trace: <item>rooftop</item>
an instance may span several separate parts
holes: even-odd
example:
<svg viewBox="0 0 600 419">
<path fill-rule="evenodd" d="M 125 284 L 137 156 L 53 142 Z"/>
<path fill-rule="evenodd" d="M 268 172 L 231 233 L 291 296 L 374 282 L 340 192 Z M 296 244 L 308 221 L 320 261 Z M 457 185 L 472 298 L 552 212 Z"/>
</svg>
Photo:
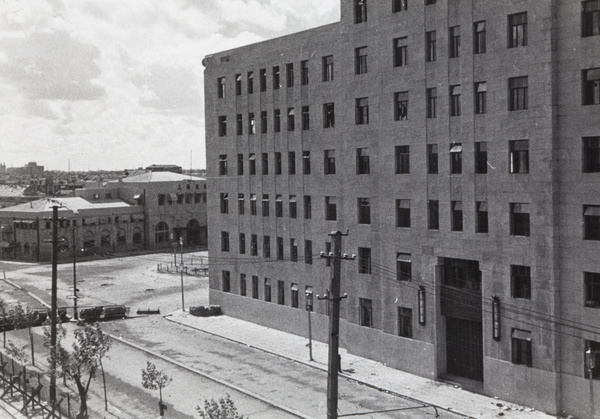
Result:
<svg viewBox="0 0 600 419">
<path fill-rule="evenodd" d="M 204 178 L 187 175 L 171 172 L 148 172 L 143 174 L 132 176 L 126 177 L 122 179 L 122 182 L 127 183 L 138 183 L 161 182 L 180 182 L 189 180 L 192 181 L 203 181 L 206 179 Z"/>
</svg>

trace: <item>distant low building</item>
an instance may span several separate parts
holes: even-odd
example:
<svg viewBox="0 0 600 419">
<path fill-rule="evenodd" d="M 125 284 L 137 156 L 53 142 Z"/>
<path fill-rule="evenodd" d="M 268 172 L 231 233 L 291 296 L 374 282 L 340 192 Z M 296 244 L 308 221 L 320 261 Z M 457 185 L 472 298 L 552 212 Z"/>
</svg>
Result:
<svg viewBox="0 0 600 419">
<path fill-rule="evenodd" d="M 183 170 L 181 166 L 175 165 L 158 165 L 154 164 L 147 167 L 146 168 L 147 171 L 158 172 L 170 172 L 182 174 Z"/>
</svg>

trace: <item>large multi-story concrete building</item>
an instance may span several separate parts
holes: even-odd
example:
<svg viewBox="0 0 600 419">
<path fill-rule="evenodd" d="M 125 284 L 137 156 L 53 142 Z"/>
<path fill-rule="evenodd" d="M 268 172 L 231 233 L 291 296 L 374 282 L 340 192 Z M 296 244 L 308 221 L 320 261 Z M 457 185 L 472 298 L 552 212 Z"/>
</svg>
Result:
<svg viewBox="0 0 600 419">
<path fill-rule="evenodd" d="M 580 1 L 534 0 L 387 0 L 383 1 L 343 0 L 340 22 L 205 57 L 205 83 L 207 162 L 209 181 L 209 250 L 218 263 L 210 268 L 210 299 L 227 314 L 302 335 L 307 333 L 306 316 L 302 314 L 306 291 L 322 295 L 328 287 L 330 273 L 319 251 L 331 252 L 329 232 L 349 230 L 342 251 L 358 257 L 342 263 L 342 305 L 341 344 L 350 351 L 422 376 L 457 381 L 474 390 L 549 412 L 589 416 L 586 350 L 600 351 L 600 51 L 600 0 Z M 327 303 L 314 299 L 317 338 L 327 340 Z M 599 366 L 592 370 L 593 379 L 600 378 Z"/>
</svg>

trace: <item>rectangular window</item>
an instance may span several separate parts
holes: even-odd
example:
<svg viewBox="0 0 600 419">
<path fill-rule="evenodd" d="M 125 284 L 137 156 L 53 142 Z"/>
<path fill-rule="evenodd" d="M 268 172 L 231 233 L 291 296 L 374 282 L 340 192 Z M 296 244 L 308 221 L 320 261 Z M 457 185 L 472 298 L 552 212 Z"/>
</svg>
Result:
<svg viewBox="0 0 600 419">
<path fill-rule="evenodd" d="M 280 72 L 280 67 L 278 66 L 274 66 L 272 67 L 273 77 L 273 90 L 277 90 L 281 87 Z"/>
<path fill-rule="evenodd" d="M 296 239 L 292 238 L 290 240 L 290 260 L 293 262 L 298 262 L 298 243 Z"/>
<path fill-rule="evenodd" d="M 327 175 L 334 174 L 336 173 L 335 158 L 335 150 L 325 150 L 324 153 L 324 174 Z"/>
<path fill-rule="evenodd" d="M 436 0 L 425 0 L 425 5 L 431 5 L 436 4 Z"/>
<path fill-rule="evenodd" d="M 432 230 L 439 230 L 439 200 L 428 200 L 428 228 Z"/>
<path fill-rule="evenodd" d="M 227 175 L 228 170 L 227 159 L 227 155 L 225 154 L 223 155 L 219 155 L 219 175 L 223 176 L 226 175 Z"/>
<path fill-rule="evenodd" d="M 252 298 L 254 299 L 258 299 L 259 297 L 259 280 L 258 276 L 252 276 Z"/>
<path fill-rule="evenodd" d="M 486 52 L 486 21 L 481 21 L 473 23 L 473 48 L 474 54 L 482 54 Z"/>
<path fill-rule="evenodd" d="M 218 98 L 225 98 L 226 94 L 226 86 L 225 77 L 221 77 L 217 79 L 217 94 Z"/>
<path fill-rule="evenodd" d="M 236 134 L 238 135 L 242 135 L 243 133 L 243 118 L 242 114 L 237 114 L 236 117 Z"/>
<path fill-rule="evenodd" d="M 295 112 L 293 106 L 292 108 L 288 108 L 287 113 L 287 130 L 290 131 L 294 131 L 295 129 Z"/>
<path fill-rule="evenodd" d="M 358 273 L 363 274 L 371 274 L 372 263 L 371 254 L 371 248 L 367 248 L 359 247 L 358 250 Z"/>
<path fill-rule="evenodd" d="M 475 142 L 475 154 L 474 158 L 475 162 L 475 173 L 481 174 L 485 174 L 488 170 L 487 147 L 487 142 Z"/>
<path fill-rule="evenodd" d="M 221 251 L 225 252 L 229 252 L 230 247 L 229 244 L 229 233 L 224 231 L 222 231 L 221 234 Z"/>
<path fill-rule="evenodd" d="M 326 56 L 322 57 L 322 79 L 324 82 L 328 81 L 332 81 L 334 77 L 333 66 L 333 55 L 328 55 L 330 56 Z"/>
<path fill-rule="evenodd" d="M 402 37 L 393 39 L 393 66 L 398 67 L 407 66 L 407 54 L 408 44 L 407 37 Z"/>
<path fill-rule="evenodd" d="M 291 175 L 295 175 L 296 173 L 296 166 L 295 153 L 294 151 L 290 151 L 289 153 L 288 151 L 288 174 Z"/>
<path fill-rule="evenodd" d="M 294 283 L 292 283 L 290 289 L 290 293 L 291 307 L 294 308 L 298 308 L 299 306 L 298 284 Z"/>
<path fill-rule="evenodd" d="M 289 198 L 289 218 L 294 219 L 298 218 L 297 217 L 297 202 L 296 195 L 290 195 Z"/>
<path fill-rule="evenodd" d="M 273 128 L 274 132 L 280 132 L 281 130 L 281 113 L 280 109 L 275 109 L 274 111 L 274 115 Z"/>
<path fill-rule="evenodd" d="M 326 128 L 333 128 L 335 123 L 334 103 L 325 103 L 323 106 L 323 117 L 324 123 L 323 127 Z"/>
<path fill-rule="evenodd" d="M 583 105 L 596 105 L 600 104 L 600 68 L 593 68 L 591 69 L 587 69 L 582 71 Z"/>
<path fill-rule="evenodd" d="M 310 128 L 310 119 L 309 106 L 302 106 L 302 129 L 305 130 L 309 130 Z"/>
<path fill-rule="evenodd" d="M 403 307 L 398 307 L 398 336 L 412 339 L 413 335 L 412 322 L 412 309 Z"/>
<path fill-rule="evenodd" d="M 358 198 L 358 224 L 371 224 L 370 198 Z"/>
<path fill-rule="evenodd" d="M 600 240 L 600 206 L 594 205 L 583 205 L 584 229 L 584 240 Z"/>
<path fill-rule="evenodd" d="M 251 111 L 248 115 L 248 134 L 253 135 L 255 134 L 256 127 L 255 114 L 252 112 Z"/>
<path fill-rule="evenodd" d="M 356 171 L 357 175 L 368 174 L 370 173 L 370 164 L 369 147 L 365 147 L 361 148 L 356 148 Z"/>
<path fill-rule="evenodd" d="M 509 142 L 509 166 L 510 173 L 529 173 L 529 151 L 528 140 L 514 140 Z"/>
<path fill-rule="evenodd" d="M 310 151 L 303 151 L 303 158 L 302 162 L 303 170 L 303 174 L 307 175 L 311 173 L 310 153 Z"/>
<path fill-rule="evenodd" d="M 221 193 L 220 196 L 220 212 L 223 214 L 228 214 L 229 212 L 229 208 L 228 193 Z"/>
<path fill-rule="evenodd" d="M 293 63 L 290 63 L 286 64 L 286 84 L 288 88 L 293 87 L 294 85 L 294 67 Z"/>
<path fill-rule="evenodd" d="M 600 308 L 600 273 L 584 272 L 584 290 L 585 294 L 584 301 L 586 307 Z"/>
<path fill-rule="evenodd" d="M 250 212 L 252 216 L 256 216 L 257 214 L 257 199 L 256 194 L 251 194 L 250 197 Z"/>
<path fill-rule="evenodd" d="M 269 259 L 271 257 L 270 244 L 270 236 L 263 236 L 263 256 L 265 259 Z"/>
<path fill-rule="evenodd" d="M 411 228 L 411 214 L 410 199 L 396 199 L 396 227 L 405 228 Z"/>
<path fill-rule="evenodd" d="M 239 193 L 238 196 L 238 211 L 239 215 L 243 215 L 245 214 L 245 210 L 244 195 L 243 193 Z"/>
<path fill-rule="evenodd" d="M 428 174 L 438 174 L 438 149 L 437 144 L 427 144 L 427 158 Z"/>
<path fill-rule="evenodd" d="M 425 39 L 426 41 L 426 51 L 425 55 L 426 57 L 426 62 L 431 62 L 436 61 L 436 31 L 428 31 L 427 30 Z"/>
<path fill-rule="evenodd" d="M 582 169 L 584 173 L 600 173 L 600 137 L 583 137 L 583 156 L 582 160 L 583 164 L 583 168 Z"/>
<path fill-rule="evenodd" d="M 408 91 L 402 92 L 394 92 L 394 120 L 398 121 L 399 120 L 404 120 L 408 118 Z"/>
<path fill-rule="evenodd" d="M 261 133 L 265 134 L 268 130 L 268 119 L 267 111 L 261 111 Z"/>
<path fill-rule="evenodd" d="M 272 299 L 271 294 L 271 282 L 269 278 L 265 278 L 264 281 L 264 301 L 269 302 L 271 302 Z"/>
<path fill-rule="evenodd" d="M 476 82 L 474 87 L 475 93 L 474 98 L 475 102 L 474 106 L 475 114 L 485 114 L 487 111 L 487 86 L 486 82 Z"/>
<path fill-rule="evenodd" d="M 262 162 L 261 160 L 262 174 L 264 175 L 268 175 L 269 171 L 268 157 L 268 153 L 262 153 Z"/>
<path fill-rule="evenodd" d="M 600 35 L 600 0 L 589 0 L 582 2 L 582 15 L 581 19 L 582 31 L 582 37 L 587 37 L 591 36 Z M 600 365 L 598 370 L 600 373 Z"/>
<path fill-rule="evenodd" d="M 528 45 L 527 44 L 527 12 L 520 13 L 514 14 L 508 16 L 508 48 L 514 48 Z"/>
<path fill-rule="evenodd" d="M 456 58 L 460 56 L 460 26 L 449 27 L 449 58 Z"/>
<path fill-rule="evenodd" d="M 311 219 L 312 217 L 312 200 L 310 195 L 305 195 L 303 200 L 304 214 L 304 218 L 307 219 Z"/>
<path fill-rule="evenodd" d="M 591 351 L 591 355 L 595 361 L 595 366 L 591 370 L 592 375 L 592 379 L 600 379 L 600 342 L 588 340 L 585 340 L 585 350 L 583 355 L 584 365 L 584 378 L 589 379 L 589 368 L 587 364 L 586 352 L 589 350 Z"/>
<path fill-rule="evenodd" d="M 276 175 L 281 175 L 282 173 L 282 156 L 281 152 L 275 152 L 274 159 L 274 170 Z"/>
<path fill-rule="evenodd" d="M 237 172 L 238 176 L 242 176 L 244 173 L 244 155 L 242 154 L 238 154 L 237 157 Z"/>
<path fill-rule="evenodd" d="M 222 270 L 222 291 L 225 292 L 231 292 L 231 288 L 230 271 L 224 270 Z"/>
<path fill-rule="evenodd" d="M 367 73 L 367 47 L 360 47 L 355 49 L 355 74 L 359 75 Z"/>
<path fill-rule="evenodd" d="M 357 125 L 368 124 L 369 122 L 369 109 L 368 98 L 356 98 L 355 115 L 356 123 Z"/>
<path fill-rule="evenodd" d="M 275 198 L 275 216 L 279 218 L 283 217 L 283 200 L 282 195 L 277 194 Z"/>
<path fill-rule="evenodd" d="M 260 91 L 262 92 L 266 91 L 267 87 L 267 70 L 264 68 L 259 70 L 259 79 Z"/>
<path fill-rule="evenodd" d="M 250 94 L 254 93 L 253 74 L 252 70 L 247 73 L 247 93 Z"/>
<path fill-rule="evenodd" d="M 242 94 L 242 74 L 236 74 L 235 79 L 235 83 L 236 95 L 238 96 Z"/>
<path fill-rule="evenodd" d="M 450 87 L 450 116 L 461 116 L 461 85 L 454 85 Z"/>
<path fill-rule="evenodd" d="M 369 328 L 373 327 L 372 301 L 373 300 L 363 298 L 359 298 L 359 326 L 369 327 Z"/>
<path fill-rule="evenodd" d="M 283 260 L 284 258 L 284 244 L 283 237 L 277 237 L 277 259 L 279 260 Z"/>
<path fill-rule="evenodd" d="M 355 22 L 356 23 L 362 23 L 367 21 L 367 0 L 354 0 Z"/>
<path fill-rule="evenodd" d="M 509 111 L 528 110 L 528 76 L 524 76 L 520 77 L 509 78 Z"/>
<path fill-rule="evenodd" d="M 407 10 L 407 6 L 408 0 L 392 0 L 392 12 L 395 13 L 399 12 L 403 10 Z"/>
<path fill-rule="evenodd" d="M 525 365 L 528 367 L 532 367 L 532 356 L 531 333 L 532 332 L 528 331 L 517 329 L 512 329 L 511 337 L 512 353 L 512 364 Z"/>
<path fill-rule="evenodd" d="M 310 240 L 305 240 L 304 247 L 305 264 L 312 264 L 312 257 L 313 259 L 312 252 L 313 252 L 312 247 L 312 241 Z"/>
<path fill-rule="evenodd" d="M 253 256 L 257 256 L 257 235 L 255 234 L 251 234 L 250 251 L 250 255 Z"/>
<path fill-rule="evenodd" d="M 247 293 L 246 274 L 242 273 L 240 273 L 240 295 L 242 296 L 246 296 L 247 294 Z"/>
<path fill-rule="evenodd" d="M 398 252 L 396 260 L 396 279 L 399 281 L 412 281 L 412 267 L 411 254 L 407 253 L 402 253 Z"/>
<path fill-rule="evenodd" d="M 463 218 L 462 201 L 451 201 L 451 231 L 463 231 Z"/>
<path fill-rule="evenodd" d="M 239 236 L 239 254 L 245 254 L 246 252 L 246 248 L 245 235 L 244 233 L 240 233 Z"/>
<path fill-rule="evenodd" d="M 515 265 L 511 265 L 511 294 L 513 298 L 527 299 L 530 300 L 531 298 L 531 280 L 530 267 L 526 266 Z"/>
<path fill-rule="evenodd" d="M 284 281 L 280 280 L 277 281 L 278 289 L 278 304 L 283 305 L 285 304 L 285 285 Z"/>
<path fill-rule="evenodd" d="M 529 204 L 525 203 L 510 203 L 510 234 L 516 236 L 530 236 L 530 223 Z"/>
<path fill-rule="evenodd" d="M 268 217 L 269 215 L 269 195 L 267 194 L 263 194 L 262 203 L 262 216 L 264 217 Z"/>
<path fill-rule="evenodd" d="M 250 153 L 249 156 L 249 175 L 256 175 L 256 156 L 254 153 Z"/>
<path fill-rule="evenodd" d="M 435 118 L 436 116 L 436 110 L 437 92 L 437 88 L 429 88 L 427 89 L 426 90 L 426 117 L 429 118 Z"/>
<path fill-rule="evenodd" d="M 454 143 L 450 145 L 450 174 L 462 174 L 462 143 Z"/>
<path fill-rule="evenodd" d="M 301 68 L 301 85 L 308 85 L 309 81 L 309 73 L 308 60 L 304 60 L 300 62 Z"/>
<path fill-rule="evenodd" d="M 337 219 L 336 208 L 336 197 L 330 196 L 326 196 L 325 199 L 325 219 L 329 221 L 336 221 Z"/>
<path fill-rule="evenodd" d="M 476 202 L 476 224 L 475 229 L 476 233 L 488 233 L 488 206 L 487 202 L 482 201 L 480 202 Z"/>
</svg>

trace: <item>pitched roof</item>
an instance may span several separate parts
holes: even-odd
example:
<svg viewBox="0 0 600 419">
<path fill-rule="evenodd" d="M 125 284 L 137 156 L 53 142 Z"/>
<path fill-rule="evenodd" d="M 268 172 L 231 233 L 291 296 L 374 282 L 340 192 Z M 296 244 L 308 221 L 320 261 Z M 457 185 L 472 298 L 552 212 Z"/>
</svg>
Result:
<svg viewBox="0 0 600 419">
<path fill-rule="evenodd" d="M 54 198 L 50 198 L 37 200 L 26 203 L 0 209 L 0 214 L 3 212 L 19 212 L 30 213 L 51 212 L 53 206 L 59 205 L 59 212 L 69 210 L 75 212 L 85 209 L 112 208 L 117 208 L 130 207 L 133 206 L 121 200 L 104 200 L 101 202 L 91 202 L 79 197 L 56 197 Z"/>
<path fill-rule="evenodd" d="M 126 177 L 122 179 L 122 182 L 127 183 L 138 183 L 161 182 L 180 182 L 189 180 L 196 181 L 202 181 L 206 178 L 197 177 L 171 172 L 149 172 L 139 175 Z"/>
</svg>

